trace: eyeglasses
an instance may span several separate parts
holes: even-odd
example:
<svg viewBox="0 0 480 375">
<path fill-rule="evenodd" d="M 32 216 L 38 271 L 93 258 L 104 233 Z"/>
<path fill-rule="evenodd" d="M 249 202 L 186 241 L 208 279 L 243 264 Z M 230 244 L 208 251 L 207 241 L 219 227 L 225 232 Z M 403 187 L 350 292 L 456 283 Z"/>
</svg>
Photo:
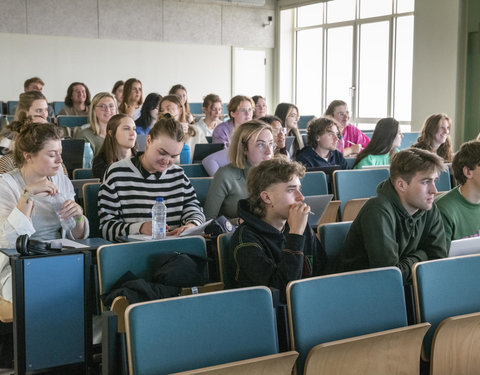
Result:
<svg viewBox="0 0 480 375">
<path fill-rule="evenodd" d="M 280 134 L 286 135 L 286 128 L 282 128 L 284 127 L 277 129 L 272 129 L 272 132 L 273 136 L 278 136 Z"/>
<path fill-rule="evenodd" d="M 239 112 L 246 114 L 250 114 L 254 112 L 253 111 L 252 108 L 239 108 L 238 111 Z"/>
<path fill-rule="evenodd" d="M 116 108 L 114 104 L 110 104 L 108 105 L 104 104 L 100 104 L 95 107 L 98 108 L 103 111 L 109 110 L 111 111 L 115 111 Z"/>
<path fill-rule="evenodd" d="M 258 142 L 256 143 L 256 147 L 259 151 L 264 152 L 268 151 L 267 150 L 267 148 L 272 151 L 275 151 L 277 146 L 276 145 L 276 144 L 272 142 L 268 143 L 262 142 Z"/>
</svg>

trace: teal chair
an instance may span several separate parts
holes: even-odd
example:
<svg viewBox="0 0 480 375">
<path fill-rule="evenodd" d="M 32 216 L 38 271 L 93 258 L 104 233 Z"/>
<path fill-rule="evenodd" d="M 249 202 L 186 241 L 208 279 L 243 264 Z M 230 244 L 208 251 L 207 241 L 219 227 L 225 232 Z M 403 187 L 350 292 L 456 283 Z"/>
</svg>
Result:
<svg viewBox="0 0 480 375">
<path fill-rule="evenodd" d="M 424 342 L 424 360 L 430 358 L 431 346 L 435 331 L 442 321 L 447 318 L 459 315 L 480 312 L 480 259 L 480 255 L 470 255 L 416 263 L 413 267 L 413 281 L 418 321 L 431 323 L 431 329 L 427 332 Z"/>
<path fill-rule="evenodd" d="M 448 167 L 445 171 L 441 172 L 437 180 L 435 180 L 435 184 L 438 191 L 441 192 L 447 191 L 451 190 L 452 186 L 451 185 L 451 176 Z"/>
<path fill-rule="evenodd" d="M 84 214 L 88 218 L 90 227 L 90 237 L 102 237 L 102 235 L 99 227 L 98 206 L 98 194 L 101 183 L 88 183 L 83 185 L 82 190 L 83 194 Z"/>
<path fill-rule="evenodd" d="M 231 289 L 235 287 L 234 280 L 234 272 L 231 268 L 229 260 L 230 244 L 233 233 L 225 233 L 217 236 L 217 247 L 220 276 L 221 281 L 224 285 L 224 289 Z"/>
<path fill-rule="evenodd" d="M 57 116 L 57 122 L 58 126 L 68 127 L 66 128 L 76 127 L 84 125 L 88 123 L 88 117 L 86 116 Z"/>
<path fill-rule="evenodd" d="M 202 164 L 180 164 L 179 166 L 183 169 L 187 177 L 210 177 L 206 171 Z"/>
<path fill-rule="evenodd" d="M 203 113 L 202 109 L 203 103 L 201 102 L 191 102 L 193 103 L 189 103 L 190 111 L 191 114 L 196 115 L 200 115 Z"/>
<path fill-rule="evenodd" d="M 89 179 L 93 178 L 92 173 L 92 169 L 90 168 L 78 168 L 73 170 L 73 179 Z"/>
<path fill-rule="evenodd" d="M 301 191 L 304 196 L 321 195 L 328 194 L 328 190 L 326 174 L 321 171 L 317 171 L 313 172 L 307 172 L 301 181 Z"/>
<path fill-rule="evenodd" d="M 371 139 L 373 135 L 373 131 L 364 131 L 363 133 L 370 139 Z"/>
<path fill-rule="evenodd" d="M 52 105 L 54 110 L 54 112 L 57 116 L 61 110 L 65 107 L 65 103 L 62 101 L 55 101 L 51 103 L 53 104 Z"/>
<path fill-rule="evenodd" d="M 274 311 L 271 293 L 267 287 L 255 287 L 153 301 L 129 306 L 126 311 L 126 334 L 130 374 L 168 374 L 274 354 L 278 353 L 278 345 Z"/>
<path fill-rule="evenodd" d="M 407 319 L 402 276 L 400 270 L 395 267 L 387 267 L 312 278 L 290 282 L 287 287 L 287 299 L 290 321 L 290 330 L 292 337 L 292 349 L 300 353 L 297 362 L 297 373 L 301 375 L 309 352 L 316 345 L 407 326 Z M 420 353 L 421 340 L 418 349 Z"/>
<path fill-rule="evenodd" d="M 193 177 L 195 178 L 190 178 L 190 181 L 192 185 L 195 190 L 196 194 L 202 208 L 205 204 L 208 192 L 211 182 L 213 178 L 211 177 Z"/>
<path fill-rule="evenodd" d="M 418 138 L 420 134 L 419 132 L 405 132 L 407 133 L 403 133 L 402 132 L 403 136 L 401 144 L 400 149 L 404 149 L 409 148 L 412 144 L 416 143 Z"/>
<path fill-rule="evenodd" d="M 300 116 L 297 125 L 299 130 L 300 129 L 307 129 L 307 127 L 308 123 L 316 116 L 310 115 L 302 115 L 304 116 Z"/>
<path fill-rule="evenodd" d="M 377 195 L 377 187 L 379 183 L 389 178 L 390 173 L 388 168 L 380 168 L 378 169 L 341 170 L 334 171 L 333 176 L 335 199 L 340 200 L 341 202 L 340 211 L 342 216 L 344 207 L 347 201 L 357 198 L 369 198 Z"/>
<path fill-rule="evenodd" d="M 327 270 L 325 270 L 327 274 L 335 273 L 336 269 L 336 262 L 341 249 L 343 245 L 348 232 L 351 226 L 352 222 L 339 222 L 337 223 L 330 223 L 321 225 L 318 229 L 319 238 L 324 248 L 328 258 L 327 266 Z"/>
<path fill-rule="evenodd" d="M 207 255 L 205 239 L 200 236 L 191 236 L 187 237 L 180 237 L 168 238 L 164 240 L 152 241 L 142 241 L 122 243 L 101 246 L 97 251 L 97 256 L 99 279 L 100 295 L 110 292 L 117 281 L 128 271 L 140 278 L 147 280 L 151 280 L 153 271 L 150 266 L 156 254 L 179 252 L 194 255 L 206 259 Z M 208 264 L 205 262 L 204 275 L 206 280 L 208 280 Z"/>
<path fill-rule="evenodd" d="M 7 114 L 10 115 L 14 115 L 15 113 L 16 108 L 18 105 L 18 101 L 8 101 L 7 104 Z"/>
</svg>

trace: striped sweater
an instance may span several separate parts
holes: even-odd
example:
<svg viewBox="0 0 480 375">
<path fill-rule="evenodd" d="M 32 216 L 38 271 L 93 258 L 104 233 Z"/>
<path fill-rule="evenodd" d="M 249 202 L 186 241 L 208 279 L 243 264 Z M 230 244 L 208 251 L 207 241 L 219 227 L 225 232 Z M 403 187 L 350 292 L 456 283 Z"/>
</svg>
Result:
<svg viewBox="0 0 480 375">
<path fill-rule="evenodd" d="M 190 222 L 199 225 L 203 223 L 205 218 L 193 187 L 181 168 L 174 164 L 161 174 L 151 174 L 147 177 L 143 176 L 141 172 L 132 162 L 133 158 L 129 158 L 113 163 L 108 170 L 99 191 L 99 211 L 100 229 L 104 238 L 110 241 L 118 241 L 120 236 L 127 236 L 131 234 L 139 234 L 142 223 L 151 221 L 151 209 L 157 197 L 163 197 L 167 210 L 167 223 L 171 229 Z"/>
</svg>

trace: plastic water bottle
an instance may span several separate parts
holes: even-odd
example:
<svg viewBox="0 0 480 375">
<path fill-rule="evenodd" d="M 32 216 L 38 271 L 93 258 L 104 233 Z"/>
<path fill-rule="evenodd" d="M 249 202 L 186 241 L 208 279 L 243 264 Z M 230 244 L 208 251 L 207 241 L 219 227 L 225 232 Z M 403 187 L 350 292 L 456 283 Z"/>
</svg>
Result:
<svg viewBox="0 0 480 375">
<path fill-rule="evenodd" d="M 67 231 L 71 230 L 75 227 L 76 223 L 73 217 L 70 217 L 66 219 L 62 219 L 59 214 L 59 212 L 61 209 L 64 203 L 67 199 L 66 198 L 63 194 L 59 193 L 54 196 L 51 196 L 51 201 L 52 207 L 55 212 L 56 213 L 62 227 L 65 231 Z"/>
<path fill-rule="evenodd" d="M 180 164 L 190 164 L 191 152 L 190 147 L 189 145 L 185 143 L 181 151 L 180 156 Z"/>
<path fill-rule="evenodd" d="M 152 239 L 164 239 L 166 236 L 166 216 L 167 210 L 162 198 L 156 198 L 156 202 L 152 208 Z"/>
<path fill-rule="evenodd" d="M 93 151 L 89 142 L 85 142 L 84 144 L 83 161 L 83 168 L 92 168 L 92 164 L 93 158 L 94 156 Z"/>
</svg>

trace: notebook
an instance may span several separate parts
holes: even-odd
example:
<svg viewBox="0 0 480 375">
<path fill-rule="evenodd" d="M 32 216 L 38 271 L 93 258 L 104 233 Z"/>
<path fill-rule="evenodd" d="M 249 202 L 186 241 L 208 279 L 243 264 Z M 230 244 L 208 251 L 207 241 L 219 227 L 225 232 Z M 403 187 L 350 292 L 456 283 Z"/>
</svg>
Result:
<svg viewBox="0 0 480 375">
<path fill-rule="evenodd" d="M 465 255 L 476 254 L 480 254 L 480 235 L 479 237 L 475 237 L 463 239 L 455 240 L 451 242 L 451 244 L 448 257 L 452 257 Z"/>
</svg>

